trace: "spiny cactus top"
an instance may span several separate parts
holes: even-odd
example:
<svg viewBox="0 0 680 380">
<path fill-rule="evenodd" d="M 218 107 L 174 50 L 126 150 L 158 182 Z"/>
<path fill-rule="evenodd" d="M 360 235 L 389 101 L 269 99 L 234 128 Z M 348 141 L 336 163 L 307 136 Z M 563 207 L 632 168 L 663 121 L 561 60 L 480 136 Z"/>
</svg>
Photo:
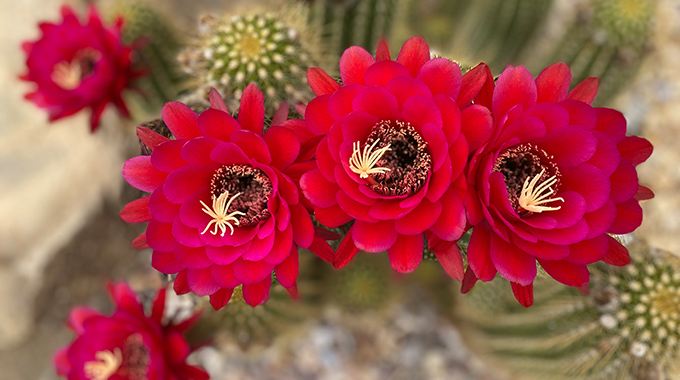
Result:
<svg viewBox="0 0 680 380">
<path fill-rule="evenodd" d="M 244 16 L 236 15 L 217 19 L 209 15 L 202 19 L 200 29 L 201 37 L 194 46 L 187 49 L 180 56 L 180 61 L 186 71 L 193 76 L 195 83 L 200 87 L 214 87 L 238 102 L 244 88 L 250 83 L 254 83 L 263 90 L 268 108 L 276 109 L 284 101 L 299 103 L 309 101 L 309 93 L 304 71 L 312 64 L 309 41 L 311 36 L 304 35 L 304 28 L 293 24 L 282 14 L 269 13 Z M 304 14 L 297 14 L 297 18 L 304 19 Z"/>
<path fill-rule="evenodd" d="M 121 95 L 124 89 L 129 88 L 133 79 L 140 76 L 142 72 L 132 67 L 132 47 L 123 45 L 121 34 L 123 21 L 120 17 L 113 26 L 104 26 L 94 5 L 89 8 L 88 22 L 83 25 L 69 6 L 62 7 L 61 12 L 63 20 L 60 24 L 40 23 L 42 34 L 41 38 L 33 42 L 25 42 L 22 46 L 27 56 L 26 64 L 29 72 L 19 77 L 23 80 L 37 83 L 37 88 L 24 96 L 48 112 L 50 122 L 68 116 L 86 108 L 91 108 L 90 126 L 93 131 L 98 127 L 101 115 L 108 103 L 113 103 L 122 115 L 128 117 L 129 113 Z"/>
</svg>

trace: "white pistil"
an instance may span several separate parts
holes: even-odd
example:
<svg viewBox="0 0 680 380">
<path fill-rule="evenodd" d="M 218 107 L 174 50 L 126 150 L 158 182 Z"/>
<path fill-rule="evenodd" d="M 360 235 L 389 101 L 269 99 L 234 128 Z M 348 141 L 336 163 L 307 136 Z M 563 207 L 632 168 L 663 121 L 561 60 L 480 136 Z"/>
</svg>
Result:
<svg viewBox="0 0 680 380">
<path fill-rule="evenodd" d="M 553 211 L 561 209 L 561 206 L 554 207 L 542 206 L 540 205 L 559 200 L 564 201 L 564 199 L 560 197 L 548 199 L 545 199 L 556 192 L 550 187 L 557 182 L 556 176 L 552 176 L 538 186 L 536 186 L 539 180 L 546 170 L 544 169 L 539 174 L 532 178 L 527 178 L 523 185 L 519 200 L 519 205 L 526 210 L 535 213 L 540 213 L 544 211 Z"/>
<path fill-rule="evenodd" d="M 380 140 L 376 139 L 374 143 L 369 148 L 368 144 L 364 146 L 363 154 L 360 149 L 360 142 L 358 141 L 353 143 L 353 152 L 349 161 L 350 165 L 349 167 L 354 173 L 359 174 L 360 178 L 368 178 L 369 174 L 383 173 L 390 170 L 389 168 L 379 167 L 374 167 L 384 154 L 386 152 L 390 149 L 390 144 L 373 152 L 373 150 Z"/>
<path fill-rule="evenodd" d="M 95 356 L 96 360 L 87 362 L 84 365 L 84 372 L 88 379 L 95 380 L 107 380 L 116 372 L 122 363 L 122 354 L 120 348 L 115 348 L 113 352 L 107 350 L 96 352 Z"/>
<path fill-rule="evenodd" d="M 202 211 L 209 215 L 212 219 L 201 234 L 204 234 L 214 223 L 215 227 L 211 234 L 216 235 L 219 227 L 221 231 L 221 237 L 225 236 L 226 229 L 228 226 L 231 232 L 230 234 L 233 235 L 234 229 L 230 221 L 234 221 L 234 224 L 239 225 L 239 221 L 236 218 L 237 215 L 246 215 L 243 212 L 237 211 L 227 214 L 231 203 L 242 193 L 238 193 L 232 197 L 227 201 L 230 192 L 226 191 L 216 198 L 212 195 L 213 202 L 212 209 L 206 205 L 203 201 L 200 201 L 203 207 Z"/>
</svg>

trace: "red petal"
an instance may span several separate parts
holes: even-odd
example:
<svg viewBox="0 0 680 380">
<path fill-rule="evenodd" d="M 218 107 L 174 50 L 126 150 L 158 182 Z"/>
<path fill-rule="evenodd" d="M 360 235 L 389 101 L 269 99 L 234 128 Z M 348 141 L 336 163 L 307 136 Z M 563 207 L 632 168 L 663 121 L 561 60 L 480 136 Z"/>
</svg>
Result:
<svg viewBox="0 0 680 380">
<path fill-rule="evenodd" d="M 445 250 L 433 250 L 434 253 L 442 267 L 450 277 L 459 281 L 463 281 L 464 275 L 463 262 L 461 254 L 457 244 L 452 242 Z"/>
<path fill-rule="evenodd" d="M 187 142 L 183 146 L 180 153 L 181 158 L 188 164 L 211 165 L 216 163 L 210 158 L 211 154 L 215 147 L 223 143 L 221 140 L 210 137 L 198 137 Z M 153 154 L 152 156 L 152 162 L 153 160 Z"/>
<path fill-rule="evenodd" d="M 235 277 L 232 265 L 220 266 L 222 265 L 215 265 L 210 267 L 211 277 L 212 275 L 213 280 L 223 288 L 228 289 L 233 289 L 242 283 Z"/>
<path fill-rule="evenodd" d="M 173 285 L 173 288 L 178 296 L 179 295 L 185 294 L 190 292 L 190 290 L 187 284 L 186 275 L 187 270 L 183 270 L 179 272 L 175 278 Z"/>
<path fill-rule="evenodd" d="M 639 200 L 637 201 L 648 200 L 654 198 L 654 192 L 649 188 L 644 186 L 640 186 L 638 189 L 637 193 L 635 194 L 634 199 Z"/>
<path fill-rule="evenodd" d="M 190 269 L 186 270 L 186 281 L 188 286 L 192 292 L 200 296 L 211 295 L 220 289 L 220 287 L 213 279 L 209 267 L 204 269 Z"/>
<path fill-rule="evenodd" d="M 145 196 L 145 197 L 135 200 L 127 204 L 123 209 L 120 214 L 121 219 L 128 223 L 138 223 L 147 222 L 152 219 L 149 209 L 148 205 L 150 196 Z"/>
<path fill-rule="evenodd" d="M 489 109 L 480 105 L 473 105 L 463 109 L 461 112 L 461 130 L 468 142 L 470 151 L 472 152 L 478 149 L 489 140 L 492 132 L 493 121 Z"/>
<path fill-rule="evenodd" d="M 142 249 L 149 248 L 149 245 L 147 244 L 146 237 L 146 233 L 142 233 L 142 234 L 135 238 L 131 244 L 133 248 L 138 249 Z"/>
<path fill-rule="evenodd" d="M 454 191 L 450 190 L 443 195 L 441 199 L 442 210 L 441 214 L 430 230 L 433 233 L 438 237 L 446 241 L 452 241 L 461 237 L 464 232 L 466 224 L 466 218 L 464 205 L 462 200 L 455 195 Z"/>
<path fill-rule="evenodd" d="M 259 135 L 263 134 L 265 110 L 264 105 L 264 98 L 262 93 L 253 82 L 247 86 L 243 92 L 241 99 L 238 117 L 238 121 L 242 128 L 249 130 Z"/>
<path fill-rule="evenodd" d="M 242 131 L 237 131 L 231 134 L 230 140 L 241 148 L 249 158 L 254 159 L 261 163 L 268 165 L 271 163 L 271 155 L 268 147 L 262 136 L 247 130 L 240 130 Z"/>
<path fill-rule="evenodd" d="M 151 317 L 153 319 L 160 324 L 164 314 L 166 297 L 167 293 L 167 289 L 163 286 L 157 293 L 153 303 Z"/>
<path fill-rule="evenodd" d="M 186 268 L 177 261 L 173 252 L 169 252 L 153 251 L 152 258 L 152 267 L 162 273 L 167 274 L 174 274 Z"/>
<path fill-rule="evenodd" d="M 354 99 L 352 104 L 355 111 L 364 111 L 379 118 L 381 120 L 397 120 L 401 119 L 401 115 L 396 98 L 383 87 L 373 86 L 365 89 L 358 93 Z"/>
<path fill-rule="evenodd" d="M 571 72 L 568 66 L 564 63 L 555 63 L 542 71 L 536 79 L 537 94 L 538 96 L 537 103 L 542 103 L 546 102 L 551 103 L 556 103 L 565 99 L 569 91 L 571 80 Z"/>
<path fill-rule="evenodd" d="M 211 88 L 209 92 L 209 101 L 212 109 L 214 109 L 228 113 L 228 110 L 221 95 L 219 93 L 215 88 Z"/>
<path fill-rule="evenodd" d="M 300 187 L 306 198 L 310 200 L 314 205 L 316 207 L 323 208 L 327 208 L 337 204 L 335 195 L 337 191 L 337 187 L 335 184 L 328 182 L 318 169 L 315 169 L 304 174 L 300 180 Z"/>
<path fill-rule="evenodd" d="M 187 164 L 180 156 L 180 153 L 185 143 L 185 140 L 171 140 L 160 145 L 154 149 L 150 156 L 152 165 L 157 169 L 164 172 L 169 173 Z"/>
<path fill-rule="evenodd" d="M 620 243 L 615 239 L 609 235 L 605 235 L 609 243 L 609 248 L 603 259 L 605 263 L 616 266 L 625 266 L 631 263 L 630 255 L 627 249 Z"/>
<path fill-rule="evenodd" d="M 340 73 L 343 85 L 345 85 L 353 83 L 364 84 L 364 75 L 369 66 L 375 63 L 375 59 L 363 48 L 357 46 L 353 46 L 345 50 L 345 51 L 341 57 L 339 64 Z"/>
<path fill-rule="evenodd" d="M 599 82 L 598 78 L 591 77 L 584 80 L 572 89 L 566 98 L 581 101 L 588 104 L 592 103 L 597 93 Z"/>
<path fill-rule="evenodd" d="M 147 192 L 151 192 L 165 180 L 167 174 L 158 170 L 151 164 L 151 160 L 149 156 L 137 156 L 126 161 L 123 167 L 122 174 L 129 184 L 138 189 Z"/>
<path fill-rule="evenodd" d="M 334 257 L 333 258 L 333 265 L 335 269 L 341 268 L 347 265 L 359 251 L 359 248 L 356 247 L 353 240 L 353 233 L 354 225 L 347 233 L 340 244 Z"/>
<path fill-rule="evenodd" d="M 430 55 L 429 48 L 425 40 L 420 37 L 412 37 L 404 43 L 397 57 L 396 61 L 404 66 L 411 74 L 411 76 L 416 77 L 418 73 L 425 63 L 430 60 Z"/>
<path fill-rule="evenodd" d="M 212 137 L 224 141 L 228 141 L 232 132 L 242 129 L 241 126 L 232 116 L 225 112 L 215 109 L 207 109 L 198 116 L 198 124 L 201 131 L 205 136 Z"/>
<path fill-rule="evenodd" d="M 483 227 L 477 226 L 473 230 L 467 252 L 468 256 L 469 266 L 474 273 L 475 277 L 480 279 L 483 281 L 491 281 L 495 276 L 497 272 L 490 257 L 490 245 L 491 233 Z"/>
<path fill-rule="evenodd" d="M 625 118 L 621 112 L 607 108 L 594 108 L 597 116 L 597 123 L 595 129 L 608 135 L 617 143 L 621 141 L 625 136 L 627 123 Z"/>
<path fill-rule="evenodd" d="M 275 267 L 276 278 L 280 284 L 287 288 L 294 286 L 296 282 L 298 275 L 299 267 L 299 263 L 298 250 L 296 246 L 293 246 L 287 258 L 280 264 Z"/>
<path fill-rule="evenodd" d="M 84 328 L 84 324 L 89 318 L 102 315 L 97 311 L 87 307 L 82 307 L 78 306 L 71 310 L 68 319 L 67 324 L 76 334 L 81 335 L 85 332 Z"/>
<path fill-rule="evenodd" d="M 201 188 L 210 184 L 210 180 L 214 172 L 218 168 L 215 166 L 187 165 L 169 174 L 163 186 L 163 192 L 168 201 L 176 204 L 180 204 L 187 200 L 194 193 Z"/>
<path fill-rule="evenodd" d="M 327 208 L 315 208 L 314 215 L 317 221 L 327 227 L 332 228 L 338 227 L 347 223 L 354 219 L 346 213 L 338 204 Z"/>
<path fill-rule="evenodd" d="M 237 145 L 231 142 L 227 142 L 219 145 L 213 149 L 210 153 L 210 158 L 215 161 L 221 164 L 228 165 L 242 164 L 247 165 L 251 165 L 251 160 L 241 148 Z"/>
<path fill-rule="evenodd" d="M 611 185 L 611 192 L 609 196 L 614 203 L 619 203 L 631 199 L 637 192 L 639 188 L 638 176 L 634 166 L 625 160 L 621 160 L 618 167 L 610 177 Z"/>
<path fill-rule="evenodd" d="M 254 307 L 261 304 L 265 302 L 268 297 L 271 286 L 271 275 L 270 275 L 260 282 L 256 284 L 249 285 L 243 284 L 243 297 L 246 302 L 250 305 Z"/>
<path fill-rule="evenodd" d="M 536 104 L 537 96 L 536 84 L 533 78 L 527 69 L 521 66 L 508 68 L 499 77 L 493 94 L 492 107 L 494 116 L 499 118 L 506 114 L 511 108 L 518 104 L 522 105 L 524 110 Z"/>
<path fill-rule="evenodd" d="M 559 282 L 569 286 L 578 287 L 588 284 L 589 278 L 589 272 L 585 264 L 575 264 L 564 260 L 558 261 L 550 261 L 538 259 L 539 262 L 549 275 Z"/>
<path fill-rule="evenodd" d="M 632 232 L 641 224 L 643 216 L 642 209 L 634 198 L 618 204 L 616 204 L 617 212 L 616 218 L 613 224 L 610 228 L 608 232 L 616 234 L 623 234 Z"/>
<path fill-rule="evenodd" d="M 372 65 L 366 70 L 365 77 L 365 86 L 378 86 L 385 87 L 387 83 L 395 77 L 406 76 L 410 76 L 409 72 L 403 66 L 396 62 L 389 60 L 383 60 Z"/>
<path fill-rule="evenodd" d="M 653 151 L 653 145 L 646 139 L 634 136 L 626 136 L 617 146 L 622 158 L 628 161 L 635 166 L 647 160 Z"/>
<path fill-rule="evenodd" d="M 525 307 L 530 307 L 533 303 L 534 299 L 533 290 L 533 283 L 523 286 L 515 282 L 511 282 L 512 291 L 515 297 L 520 304 Z"/>
<path fill-rule="evenodd" d="M 174 136 L 178 139 L 183 139 L 188 140 L 202 135 L 197 122 L 198 117 L 196 113 L 184 104 L 177 102 L 167 102 L 162 110 L 162 116 L 164 121 Z"/>
<path fill-rule="evenodd" d="M 424 231 L 433 226 L 442 213 L 442 203 L 438 202 L 433 203 L 426 199 L 423 199 L 419 205 L 417 206 L 406 215 L 394 221 L 394 228 L 400 235 L 421 235 Z"/>
<path fill-rule="evenodd" d="M 376 60 L 379 61 L 385 60 L 389 60 L 391 59 L 387 42 L 385 38 L 381 38 L 379 42 L 378 43 L 376 50 Z"/>
<path fill-rule="evenodd" d="M 271 165 L 283 171 L 296 160 L 300 151 L 300 143 L 296 135 L 291 130 L 281 126 L 271 126 L 263 137 L 268 146 L 272 161 L 271 160 Z"/>
<path fill-rule="evenodd" d="M 328 133 L 335 120 L 330 116 L 328 106 L 332 95 L 323 95 L 313 99 L 307 104 L 307 108 L 304 116 L 308 128 L 310 132 L 316 135 L 324 135 Z"/>
<path fill-rule="evenodd" d="M 609 248 L 609 243 L 606 235 L 600 235 L 599 237 L 583 241 L 570 246 L 570 253 L 566 260 L 574 264 L 587 265 L 601 260 L 607 252 Z"/>
<path fill-rule="evenodd" d="M 324 71 L 321 68 L 313 67 L 308 69 L 306 74 L 308 83 L 309 83 L 310 87 L 316 96 L 331 94 L 338 90 L 340 87 L 339 83 L 338 83 Z"/>
<path fill-rule="evenodd" d="M 233 293 L 233 289 L 225 289 L 223 288 L 210 295 L 210 303 L 215 310 L 219 310 L 225 306 L 230 300 Z"/>
<path fill-rule="evenodd" d="M 398 235 L 394 228 L 394 222 L 390 220 L 388 221 L 380 221 L 373 223 L 357 220 L 352 227 L 354 244 L 360 249 L 367 252 L 380 252 L 388 249 L 396 242 Z"/>
<path fill-rule="evenodd" d="M 170 252 L 174 249 L 175 239 L 172 235 L 172 224 L 161 223 L 151 219 L 146 231 L 146 238 L 147 242 L 153 249 L 165 252 Z"/>
<path fill-rule="evenodd" d="M 427 84 L 433 94 L 443 93 L 456 100 L 461 88 L 462 76 L 460 68 L 456 63 L 444 58 L 436 58 L 426 62 L 419 71 L 417 78 Z"/>
<path fill-rule="evenodd" d="M 461 293 L 464 294 L 468 293 L 474 286 L 478 279 L 470 266 L 468 266 L 466 270 L 462 281 L 461 288 Z"/>
<path fill-rule="evenodd" d="M 535 258 L 527 254 L 512 244 L 506 242 L 501 238 L 492 233 L 490 245 L 490 257 L 495 267 L 504 278 L 512 282 L 516 282 L 523 285 L 527 285 L 532 284 L 537 272 Z"/>
<path fill-rule="evenodd" d="M 271 125 L 272 126 L 280 126 L 285 123 L 286 119 L 288 118 L 289 110 L 290 107 L 288 103 L 284 101 L 279 107 L 272 118 Z"/>
<path fill-rule="evenodd" d="M 423 234 L 421 233 L 416 235 L 399 235 L 393 245 L 388 250 L 389 261 L 393 269 L 401 273 L 409 273 L 416 269 L 423 257 Z"/>
<path fill-rule="evenodd" d="M 173 251 L 176 258 L 180 264 L 189 269 L 204 269 L 209 267 L 214 264 L 208 257 L 205 251 L 205 247 L 188 247 L 181 244 L 176 244 Z"/>
<path fill-rule="evenodd" d="M 312 243 L 308 249 L 324 261 L 332 264 L 335 253 L 330 245 L 326 241 L 325 239 L 318 234 L 316 234 Z"/>
<path fill-rule="evenodd" d="M 235 277 L 244 284 L 255 284 L 261 282 L 263 279 L 268 278 L 275 266 L 263 261 L 254 262 L 239 258 L 232 264 Z"/>
<path fill-rule="evenodd" d="M 486 64 L 480 63 L 463 75 L 461 82 L 461 88 L 456 103 L 461 107 L 468 105 L 473 99 L 477 97 L 480 92 L 485 85 L 490 86 L 492 92 L 494 84 L 494 80 L 489 68 Z M 487 104 L 482 104 L 483 106 L 487 106 Z"/>
<path fill-rule="evenodd" d="M 308 248 L 312 243 L 314 236 L 314 227 L 308 212 L 302 204 L 298 203 L 298 204 L 290 206 L 291 216 L 291 222 L 293 230 L 293 235 L 295 243 L 302 248 Z"/>
<path fill-rule="evenodd" d="M 136 129 L 137 135 L 144 145 L 148 146 L 152 151 L 157 146 L 164 142 L 169 140 L 168 138 L 157 133 L 146 127 L 138 126 Z"/>
</svg>

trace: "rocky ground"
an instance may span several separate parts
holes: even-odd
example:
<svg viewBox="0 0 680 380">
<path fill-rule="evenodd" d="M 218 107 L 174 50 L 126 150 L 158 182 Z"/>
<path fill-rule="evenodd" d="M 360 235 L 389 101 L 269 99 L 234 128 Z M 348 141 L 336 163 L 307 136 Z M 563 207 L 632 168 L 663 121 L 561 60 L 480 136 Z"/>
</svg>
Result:
<svg viewBox="0 0 680 380">
<path fill-rule="evenodd" d="M 62 322 L 74 305 L 87 304 L 105 311 L 110 307 L 102 286 L 110 279 L 127 279 L 138 289 L 157 287 L 162 279 L 149 267 L 150 252 L 134 251 L 128 243 L 140 232 L 138 226 L 125 225 L 117 216 L 124 203 L 139 195 L 121 182 L 120 171 L 123 161 L 135 150 L 132 124 L 121 130 L 110 113 L 106 116 L 108 122 L 98 134 L 90 135 L 85 114 L 46 127 L 45 115 L 20 98 L 31 87 L 16 80 L 23 67 L 23 55 L 18 48 L 21 40 L 37 37 L 36 20 L 56 19 L 59 0 L 31 0 L 4 4 L 0 17 L 0 110 L 0 300 L 0 371 L 2 379 L 56 379 L 50 362 L 53 352 L 72 338 Z M 439 303 L 415 291 L 404 301 L 380 313 L 369 312 L 357 315 L 329 307 L 302 323 L 299 332 L 255 353 L 225 342 L 220 352 L 204 347 L 194 359 L 203 363 L 217 380 L 236 379 L 499 379 L 467 350 L 448 314 Z M 649 58 L 637 79 L 613 104 L 627 116 L 631 128 L 653 142 L 656 151 L 650 160 L 639 167 L 640 181 L 655 190 L 657 198 L 644 204 L 645 220 L 637 233 L 655 245 L 680 253 L 680 195 L 680 144 L 680 65 L 680 6 L 673 0 L 660 0 L 657 32 Z M 205 1 L 183 14 L 188 23 L 199 10 L 209 8 L 213 2 Z M 173 1 L 168 6 L 180 7 L 182 1 Z"/>
</svg>

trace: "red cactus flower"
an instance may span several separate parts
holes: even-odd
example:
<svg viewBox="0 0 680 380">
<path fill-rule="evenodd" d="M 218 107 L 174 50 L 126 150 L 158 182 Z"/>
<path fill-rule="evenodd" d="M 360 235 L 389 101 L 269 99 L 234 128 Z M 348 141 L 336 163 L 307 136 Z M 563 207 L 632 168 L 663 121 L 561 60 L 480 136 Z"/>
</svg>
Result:
<svg viewBox="0 0 680 380">
<path fill-rule="evenodd" d="M 134 292 L 124 283 L 109 285 L 109 292 L 116 306 L 115 312 L 110 316 L 105 316 L 94 310 L 84 307 L 79 307 L 72 310 L 68 321 L 69 327 L 76 332 L 77 337 L 71 344 L 58 351 L 55 357 L 55 364 L 58 374 L 70 380 L 138 380 L 154 379 L 165 380 L 206 380 L 210 378 L 206 372 L 185 362 L 191 351 L 190 347 L 182 334 L 198 320 L 198 314 L 178 324 L 162 322 L 166 292 L 163 288 L 157 294 L 150 316 L 146 316 L 142 306 L 138 301 Z"/>
<path fill-rule="evenodd" d="M 120 17 L 113 26 L 107 27 L 103 25 L 96 8 L 92 5 L 89 9 L 89 18 L 87 24 L 81 24 L 71 7 L 63 6 L 61 10 L 63 20 L 60 24 L 40 23 L 42 37 L 35 42 L 23 42 L 22 47 L 27 55 L 26 64 L 29 71 L 19 77 L 23 80 L 36 83 L 37 88 L 24 96 L 48 112 L 50 122 L 73 114 L 84 108 L 92 108 L 90 123 L 93 132 L 98 126 L 101 115 L 108 103 L 113 103 L 122 115 L 128 117 L 129 113 L 121 96 L 123 90 L 130 87 L 133 79 L 142 75 L 142 71 L 133 69 L 131 57 L 133 51 L 131 47 L 123 45 L 121 34 L 123 21 Z"/>
<path fill-rule="evenodd" d="M 327 227 L 336 227 L 355 221 L 337 250 L 333 263 L 336 268 L 346 265 L 359 250 L 378 252 L 387 250 L 392 267 L 399 272 L 411 272 L 418 266 L 422 258 L 425 237 L 446 271 L 454 278 L 463 279 L 462 260 L 455 241 L 461 237 L 466 225 L 463 204 L 466 185 L 462 174 L 468 155 L 468 141 L 461 131 L 461 119 L 473 129 L 490 131 L 491 123 L 489 112 L 483 107 L 474 107 L 462 112 L 457 103 L 466 104 L 470 102 L 468 91 L 461 91 L 461 70 L 457 64 L 444 58 L 431 59 L 428 45 L 420 38 L 412 38 L 405 43 L 395 61 L 391 60 L 385 43 L 380 44 L 375 58 L 362 48 L 354 46 L 346 50 L 340 61 L 340 72 L 343 84 L 339 85 L 320 69 L 313 68 L 308 71 L 308 80 L 317 97 L 308 104 L 304 115 L 310 132 L 323 136 L 315 153 L 318 167 L 302 175 L 300 184 L 304 194 L 313 204 L 315 218 Z M 470 76 L 472 81 L 482 84 L 484 77 Z"/>
<path fill-rule="evenodd" d="M 300 174 L 312 165 L 313 152 L 294 131 L 302 122 L 292 120 L 270 128 L 264 133 L 264 117 L 263 94 L 252 84 L 244 91 L 237 120 L 227 113 L 224 102 L 214 89 L 211 93 L 211 108 L 198 115 L 182 103 L 174 102 L 167 103 L 162 111 L 163 119 L 176 139 L 170 140 L 144 127 L 138 127 L 138 133 L 143 142 L 153 150 L 150 156 L 139 156 L 126 161 L 122 174 L 132 186 L 152 194 L 128 204 L 120 214 L 129 223 L 149 222 L 146 232 L 133 243 L 136 247 L 153 247 L 152 266 L 165 274 L 177 273 L 174 287 L 178 294 L 191 291 L 199 295 L 210 295 L 212 304 L 217 310 L 227 303 L 234 288 L 242 284 L 244 300 L 254 307 L 268 298 L 274 270 L 278 281 L 295 297 L 298 268 L 298 247 L 308 248 L 329 261 L 333 250 L 315 231 L 308 211 L 301 202 L 296 184 Z M 275 120 L 286 119 L 279 115 Z"/>
<path fill-rule="evenodd" d="M 494 121 L 492 137 L 472 155 L 468 169 L 468 195 L 466 202 L 469 223 L 474 226 L 468 249 L 469 266 L 463 285 L 463 291 L 468 291 L 477 279 L 489 281 L 498 273 L 511 282 L 515 297 L 526 307 L 533 302 L 532 284 L 537 272 L 536 261 L 550 276 L 567 285 L 577 287 L 587 284 L 590 276 L 586 265 L 600 260 L 613 265 L 625 265 L 631 260 L 626 249 L 606 233 L 622 234 L 631 232 L 640 225 L 643 213 L 637 201 L 652 197 L 651 191 L 639 185 L 635 166 L 646 160 L 652 152 L 652 146 L 647 140 L 637 137 L 626 137 L 626 121 L 621 113 L 612 109 L 591 107 L 597 88 L 597 79 L 589 78 L 570 91 L 571 73 L 567 65 L 559 63 L 546 68 L 535 80 L 524 67 L 507 68 L 501 75 L 494 88 L 492 79 L 476 101 L 492 110 Z"/>
</svg>

